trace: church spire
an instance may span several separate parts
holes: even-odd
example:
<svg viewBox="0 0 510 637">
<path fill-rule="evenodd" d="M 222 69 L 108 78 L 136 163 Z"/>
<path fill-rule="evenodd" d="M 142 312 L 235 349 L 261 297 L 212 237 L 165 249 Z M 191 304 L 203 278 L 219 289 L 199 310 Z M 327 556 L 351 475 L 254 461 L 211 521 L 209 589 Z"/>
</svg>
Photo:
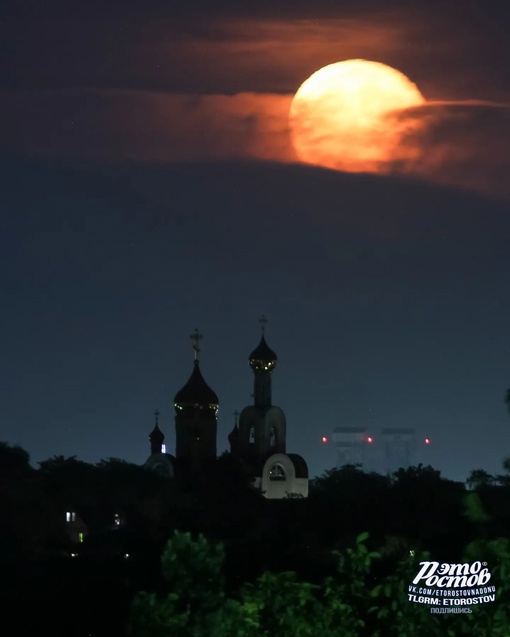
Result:
<svg viewBox="0 0 510 637">
<path fill-rule="evenodd" d="M 263 314 L 259 321 L 261 328 L 261 339 L 259 345 L 252 352 L 249 357 L 249 363 L 255 375 L 255 385 L 254 392 L 255 406 L 262 407 L 266 407 L 271 406 L 271 374 L 277 363 L 278 358 L 275 352 L 268 347 L 265 338 L 265 327 L 267 323 L 267 319 Z"/>
<path fill-rule="evenodd" d="M 194 363 L 192 372 L 186 384 L 177 393 L 174 398 L 174 404 L 176 416 L 176 457 L 182 468 L 186 466 L 188 470 L 194 472 L 199 470 L 203 462 L 210 462 L 216 458 L 217 415 L 219 403 L 218 397 L 205 381 L 201 372 L 199 362 L 200 342 L 203 337 L 196 328 L 190 336 L 194 353 Z"/>
<path fill-rule="evenodd" d="M 237 409 L 233 412 L 234 418 L 234 426 L 228 437 L 232 455 L 237 453 L 239 437 L 239 431 L 238 422 L 239 412 Z"/>
<path fill-rule="evenodd" d="M 159 428 L 158 422 L 159 416 L 159 412 L 157 409 L 154 413 L 155 419 L 155 424 L 153 429 L 149 436 L 150 443 L 151 447 L 151 454 L 161 453 L 163 444 L 165 439 L 164 435 Z"/>
<path fill-rule="evenodd" d="M 200 349 L 199 344 L 203 337 L 196 327 L 194 331 L 190 336 L 193 344 L 194 356 L 194 367 L 191 375 L 185 386 L 175 395 L 174 404 L 177 412 L 181 411 L 184 407 L 192 406 L 196 407 L 209 408 L 216 412 L 218 407 L 218 398 L 214 391 L 208 386 L 203 377 L 199 367 L 199 355 Z"/>
</svg>

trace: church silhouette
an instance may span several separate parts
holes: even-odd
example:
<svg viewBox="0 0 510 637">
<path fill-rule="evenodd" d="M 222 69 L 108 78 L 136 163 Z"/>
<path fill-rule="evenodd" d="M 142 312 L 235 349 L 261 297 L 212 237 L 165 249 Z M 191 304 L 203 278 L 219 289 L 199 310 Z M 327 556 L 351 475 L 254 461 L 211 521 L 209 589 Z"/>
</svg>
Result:
<svg viewBox="0 0 510 637">
<path fill-rule="evenodd" d="M 277 499 L 308 496 L 308 467 L 302 456 L 286 452 L 286 419 L 283 409 L 272 404 L 272 373 L 277 365 L 278 357 L 265 340 L 265 317 L 261 317 L 262 332 L 259 344 L 249 355 L 249 364 L 254 374 L 254 403 L 244 408 L 239 415 L 236 411 L 236 422 L 228 437 L 232 458 L 245 468 L 251 478 L 253 488 L 269 499 Z M 175 456 L 166 452 L 164 435 L 159 427 L 157 411 L 155 427 L 149 435 L 151 454 L 144 466 L 170 478 L 179 477 L 192 480 L 206 477 L 216 461 L 217 453 L 217 426 L 219 399 L 203 378 L 200 368 L 199 357 L 201 336 L 196 328 L 191 337 L 195 354 L 192 373 L 187 382 L 176 394 L 174 399 L 176 443 Z"/>
</svg>

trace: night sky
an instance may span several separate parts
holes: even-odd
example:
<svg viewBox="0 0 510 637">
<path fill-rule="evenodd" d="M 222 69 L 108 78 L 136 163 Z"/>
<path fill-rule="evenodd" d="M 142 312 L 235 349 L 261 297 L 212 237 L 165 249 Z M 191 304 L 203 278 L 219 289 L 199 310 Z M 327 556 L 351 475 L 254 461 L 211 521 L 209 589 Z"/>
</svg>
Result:
<svg viewBox="0 0 510 637">
<path fill-rule="evenodd" d="M 113 0 L 75 5 L 52 2 L 7 2 L 0 11 L 1 316 L 0 440 L 26 447 L 34 464 L 58 453 L 92 462 L 113 456 L 142 464 L 149 455 L 149 435 L 157 408 L 170 452 L 175 447 L 173 398 L 192 372 L 193 353 L 189 336 L 197 326 L 202 334 L 202 374 L 220 398 L 218 453 L 226 449 L 234 411 L 252 403 L 253 381 L 247 358 L 260 339 L 259 315 L 269 317 L 265 337 L 280 359 L 273 376 L 273 401 L 287 413 L 287 449 L 306 457 L 313 477 L 334 465 L 335 451 L 320 440 L 337 426 L 416 427 L 419 439 L 432 439 L 416 459 L 440 469 L 445 476 L 463 481 L 475 467 L 502 473 L 502 459 L 510 454 L 510 416 L 503 401 L 510 377 L 510 12 L 491 0 L 424 0 L 420 2 L 180 2 Z M 419 151 L 419 158 L 389 166 L 380 174 L 343 173 L 297 162 L 286 121 L 291 99 L 303 81 L 322 66 L 351 58 L 374 60 L 395 67 L 418 85 L 428 104 L 403 115 L 421 126 L 405 142 Z"/>
</svg>

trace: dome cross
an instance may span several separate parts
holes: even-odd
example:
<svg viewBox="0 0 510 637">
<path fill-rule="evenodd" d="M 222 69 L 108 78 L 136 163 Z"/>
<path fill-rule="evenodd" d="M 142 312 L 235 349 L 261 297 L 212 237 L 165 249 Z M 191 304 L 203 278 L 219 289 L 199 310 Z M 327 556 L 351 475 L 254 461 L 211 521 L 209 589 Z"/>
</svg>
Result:
<svg viewBox="0 0 510 637">
<path fill-rule="evenodd" d="M 191 339 L 193 344 L 192 347 L 194 351 L 195 362 L 196 361 L 198 361 L 198 357 L 200 350 L 199 342 L 203 339 L 203 337 L 199 332 L 199 331 L 196 327 L 194 331 L 190 336 L 190 340 Z"/>
</svg>

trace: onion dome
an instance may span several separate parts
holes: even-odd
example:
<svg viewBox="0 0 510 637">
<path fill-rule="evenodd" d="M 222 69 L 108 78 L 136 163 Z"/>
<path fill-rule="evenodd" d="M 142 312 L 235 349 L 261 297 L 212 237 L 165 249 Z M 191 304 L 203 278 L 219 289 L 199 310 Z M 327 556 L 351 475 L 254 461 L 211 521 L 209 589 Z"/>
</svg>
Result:
<svg viewBox="0 0 510 637">
<path fill-rule="evenodd" d="M 239 428 L 237 424 L 237 422 L 234 427 L 228 436 L 228 440 L 231 447 L 235 447 L 238 441 L 239 437 Z"/>
<path fill-rule="evenodd" d="M 151 454 L 156 454 L 162 452 L 165 436 L 159 428 L 158 423 L 159 415 L 159 411 L 156 410 L 154 413 L 155 419 L 155 424 L 154 428 L 150 434 L 149 433 L 149 437 L 151 448 Z"/>
<path fill-rule="evenodd" d="M 151 443 L 152 444 L 161 446 L 165 440 L 165 436 L 159 428 L 158 424 L 156 424 L 153 429 L 149 436 L 149 439 Z"/>
<path fill-rule="evenodd" d="M 260 343 L 254 351 L 249 355 L 249 363 L 251 368 L 256 372 L 271 371 L 275 368 L 277 361 L 277 356 L 275 352 L 270 349 L 265 340 L 264 334 L 262 334 Z"/>
<path fill-rule="evenodd" d="M 219 403 L 217 395 L 206 383 L 201 373 L 198 360 L 195 359 L 193 371 L 188 381 L 182 389 L 175 394 L 174 403 L 176 411 L 179 412 L 184 408 L 188 407 L 209 408 L 217 411 Z"/>
</svg>

